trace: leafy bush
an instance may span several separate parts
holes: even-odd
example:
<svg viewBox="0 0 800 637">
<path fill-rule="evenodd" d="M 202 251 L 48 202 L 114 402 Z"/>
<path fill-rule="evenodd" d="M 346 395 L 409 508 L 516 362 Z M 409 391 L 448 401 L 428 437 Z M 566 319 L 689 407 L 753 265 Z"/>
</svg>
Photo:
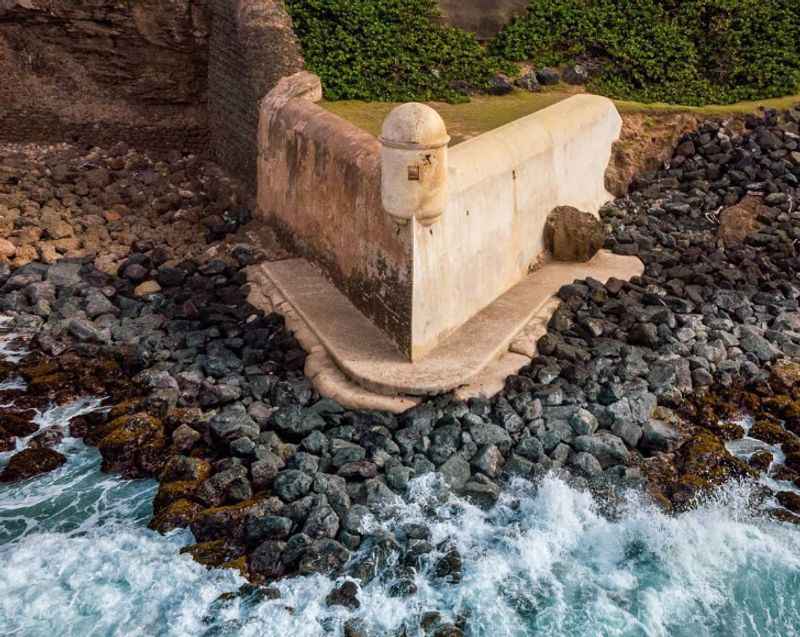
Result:
<svg viewBox="0 0 800 637">
<path fill-rule="evenodd" d="M 333 100 L 352 99 L 394 101 L 431 100 L 464 101 L 466 88 L 485 88 L 501 66 L 499 61 L 491 59 L 473 35 L 442 24 L 436 0 L 286 0 L 287 7 L 293 19 L 296 32 L 300 40 L 307 65 L 321 77 L 326 97 Z"/>
<path fill-rule="evenodd" d="M 795 0 L 603 0 L 531 0 L 528 13 L 507 26 L 491 45 L 493 54 L 512 60 L 531 60 L 540 65 L 561 64 L 582 56 L 603 62 L 602 72 L 594 82 L 594 89 L 618 98 L 698 104 L 775 97 L 796 92 L 800 86 L 800 2 Z"/>
<path fill-rule="evenodd" d="M 584 58 L 600 61 L 602 69 L 591 84 L 592 90 L 618 98 L 691 104 L 720 103 L 780 96 L 797 92 L 800 87 L 800 0 L 531 0 L 528 13 L 508 25 L 485 50 L 471 34 L 443 25 L 436 0 L 286 0 L 309 67 L 321 77 L 327 98 L 395 101 L 422 100 L 464 101 L 469 89 L 486 89 L 498 71 L 512 72 L 514 62 L 531 60 L 538 66 L 557 65 Z"/>
</svg>

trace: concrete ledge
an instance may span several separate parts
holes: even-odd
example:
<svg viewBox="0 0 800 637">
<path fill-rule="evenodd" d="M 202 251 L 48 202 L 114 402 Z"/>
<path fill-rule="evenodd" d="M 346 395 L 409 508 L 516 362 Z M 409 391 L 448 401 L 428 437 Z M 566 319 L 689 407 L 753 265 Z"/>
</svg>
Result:
<svg viewBox="0 0 800 637">
<path fill-rule="evenodd" d="M 641 274 L 644 268 L 638 259 L 601 252 L 590 262 L 585 264 L 548 262 L 474 317 L 421 361 L 410 363 L 396 348 L 392 341 L 361 313 L 323 275 L 319 270 L 303 259 L 293 259 L 252 266 L 250 274 L 254 287 L 252 298 L 277 292 L 284 301 L 273 308 L 287 315 L 287 322 L 308 352 L 320 344 L 344 376 L 362 389 L 385 398 L 396 397 L 400 404 L 386 404 L 390 411 L 416 404 L 415 397 L 435 395 L 459 389 L 464 396 L 495 393 L 502 388 L 502 379 L 521 368 L 535 353 L 535 343 L 544 332 L 548 320 L 557 306 L 552 297 L 563 285 L 589 277 L 604 281 L 612 277 L 627 279 Z M 331 366 L 310 355 L 309 370 L 324 385 L 338 378 Z M 295 325 L 296 316 L 303 320 L 301 325 Z"/>
</svg>

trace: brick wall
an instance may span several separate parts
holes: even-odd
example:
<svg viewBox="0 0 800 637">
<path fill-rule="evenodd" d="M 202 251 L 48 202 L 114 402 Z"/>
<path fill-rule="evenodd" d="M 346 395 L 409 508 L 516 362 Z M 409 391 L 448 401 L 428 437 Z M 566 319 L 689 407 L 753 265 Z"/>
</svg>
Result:
<svg viewBox="0 0 800 637">
<path fill-rule="evenodd" d="M 255 191 L 259 102 L 282 77 L 292 74 L 304 68 L 299 46 L 291 27 L 291 21 L 281 0 L 212 0 L 213 22 L 209 60 L 209 120 L 211 143 L 216 161 Z"/>
</svg>

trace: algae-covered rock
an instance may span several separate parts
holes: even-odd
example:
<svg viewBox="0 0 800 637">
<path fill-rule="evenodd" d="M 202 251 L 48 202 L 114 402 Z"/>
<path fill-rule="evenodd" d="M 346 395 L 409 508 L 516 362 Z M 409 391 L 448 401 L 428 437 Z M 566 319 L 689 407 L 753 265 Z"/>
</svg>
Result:
<svg viewBox="0 0 800 637">
<path fill-rule="evenodd" d="M 202 542 L 182 548 L 180 553 L 189 554 L 196 561 L 210 568 L 220 567 L 243 556 L 245 551 L 243 546 L 234 542 L 230 542 L 226 540 L 213 540 L 215 541 Z"/>
<path fill-rule="evenodd" d="M 148 526 L 152 529 L 164 534 L 178 528 L 188 528 L 202 509 L 200 505 L 187 499 L 180 499 L 173 502 L 164 508 L 155 515 Z"/>
<path fill-rule="evenodd" d="M 14 482 L 52 471 L 66 463 L 66 456 L 54 450 L 46 448 L 30 448 L 13 455 L 0 475 L 0 482 Z"/>
<path fill-rule="evenodd" d="M 130 478 L 150 475 L 157 464 L 158 455 L 162 452 L 165 446 L 163 426 L 159 420 L 145 413 L 139 413 L 121 417 L 110 423 L 111 431 L 98 442 L 98 449 L 103 457 L 103 471 L 114 472 Z"/>
</svg>

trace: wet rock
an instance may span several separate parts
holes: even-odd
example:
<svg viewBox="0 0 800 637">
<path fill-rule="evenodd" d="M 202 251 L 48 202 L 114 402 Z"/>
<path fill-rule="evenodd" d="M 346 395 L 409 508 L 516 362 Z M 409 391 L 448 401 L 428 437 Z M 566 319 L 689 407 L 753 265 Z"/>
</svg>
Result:
<svg viewBox="0 0 800 637">
<path fill-rule="evenodd" d="M 358 600 L 359 586 L 354 582 L 350 581 L 346 581 L 332 590 L 325 599 L 328 606 L 341 606 L 353 610 L 360 608 L 360 601 Z"/>
<path fill-rule="evenodd" d="M 54 450 L 46 448 L 29 448 L 12 455 L 7 464 L 0 475 L 0 481 L 5 483 L 21 481 L 41 474 L 50 472 L 65 464 L 67 460 L 64 455 Z"/>
<path fill-rule="evenodd" d="M 462 489 L 462 495 L 470 502 L 484 509 L 489 509 L 495 505 L 500 495 L 500 487 L 484 476 L 479 475 L 467 482 Z"/>
<path fill-rule="evenodd" d="M 268 580 L 278 579 L 286 573 L 286 567 L 281 558 L 287 547 L 287 543 L 280 541 L 268 540 L 259 545 L 250 556 L 249 561 L 250 570 Z"/>
<path fill-rule="evenodd" d="M 462 581 L 463 562 L 461 554 L 455 547 L 445 545 L 438 549 L 445 554 L 435 562 L 433 570 L 433 575 L 438 578 L 452 584 L 456 584 Z"/>
<path fill-rule="evenodd" d="M 27 437 L 35 433 L 38 429 L 38 425 L 32 421 L 33 412 L 28 416 L 23 416 L 19 414 L 9 413 L 0 413 L 0 426 L 7 436 L 18 437 L 22 438 Z"/>
<path fill-rule="evenodd" d="M 574 447 L 577 451 L 589 453 L 596 458 L 604 469 L 617 464 L 627 464 L 629 460 L 629 452 L 625 444 L 620 438 L 609 432 L 602 431 L 591 436 L 578 436 L 574 441 Z"/>
<path fill-rule="evenodd" d="M 773 455 L 769 451 L 763 450 L 756 451 L 750 458 L 749 461 L 750 466 L 759 471 L 766 472 L 773 462 Z"/>
<path fill-rule="evenodd" d="M 350 551 L 337 541 L 327 538 L 314 541 L 306 550 L 302 558 L 298 567 L 298 571 L 302 574 L 312 574 L 316 573 L 329 574 L 340 572 L 350 557 Z"/>
<path fill-rule="evenodd" d="M 776 498 L 781 506 L 797 514 L 800 514 L 800 495 L 794 492 L 788 491 L 784 491 L 777 493 Z"/>
<path fill-rule="evenodd" d="M 457 491 L 463 487 L 471 476 L 469 463 L 460 456 L 453 456 L 446 462 L 437 469 L 451 488 Z"/>
</svg>

